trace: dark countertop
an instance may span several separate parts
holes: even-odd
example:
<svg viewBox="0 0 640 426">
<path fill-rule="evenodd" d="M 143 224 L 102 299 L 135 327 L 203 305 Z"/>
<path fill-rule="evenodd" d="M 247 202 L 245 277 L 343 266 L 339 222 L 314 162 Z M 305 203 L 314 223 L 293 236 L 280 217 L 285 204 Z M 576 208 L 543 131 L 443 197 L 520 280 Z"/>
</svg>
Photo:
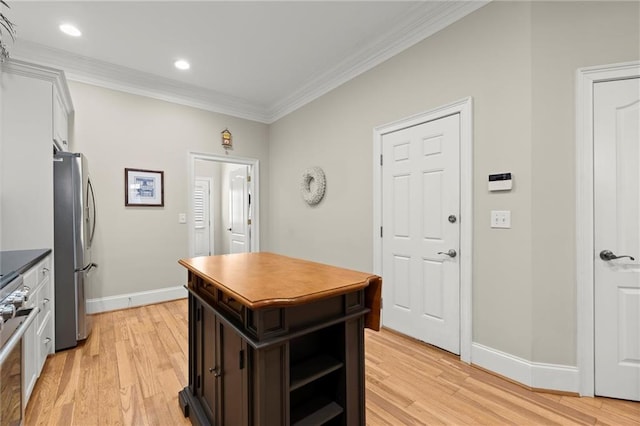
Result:
<svg viewBox="0 0 640 426">
<path fill-rule="evenodd" d="M 0 251 L 0 288 L 17 276 L 17 275 L 25 272 L 51 253 L 51 249 L 36 249 L 32 250 Z"/>
</svg>

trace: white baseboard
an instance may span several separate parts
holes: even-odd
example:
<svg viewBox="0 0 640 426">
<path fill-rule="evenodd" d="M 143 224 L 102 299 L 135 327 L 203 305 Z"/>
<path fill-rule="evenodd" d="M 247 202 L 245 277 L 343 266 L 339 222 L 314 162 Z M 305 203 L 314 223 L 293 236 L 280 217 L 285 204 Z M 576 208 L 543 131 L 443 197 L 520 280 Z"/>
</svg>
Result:
<svg viewBox="0 0 640 426">
<path fill-rule="evenodd" d="M 184 298 L 187 298 L 187 290 L 182 286 L 176 286 L 155 290 L 139 292 L 101 298 L 89 299 L 86 302 L 87 313 L 90 314 L 98 313 L 157 303 Z"/>
<path fill-rule="evenodd" d="M 574 366 L 558 365 L 532 362 L 512 355 L 477 343 L 472 343 L 471 359 L 473 364 L 488 370 L 532 388 L 551 390 L 574 393 L 579 393 L 579 379 L 578 368 Z"/>
</svg>

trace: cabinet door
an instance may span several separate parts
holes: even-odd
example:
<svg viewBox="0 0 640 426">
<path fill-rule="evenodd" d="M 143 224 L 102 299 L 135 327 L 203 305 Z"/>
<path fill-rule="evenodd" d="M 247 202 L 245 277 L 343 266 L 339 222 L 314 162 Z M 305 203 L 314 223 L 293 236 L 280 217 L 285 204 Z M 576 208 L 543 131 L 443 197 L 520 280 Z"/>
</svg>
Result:
<svg viewBox="0 0 640 426">
<path fill-rule="evenodd" d="M 0 244 L 5 250 L 9 249 L 49 247 L 53 247 L 53 169 L 51 140 L 52 110 L 52 83 L 3 71 L 0 76 L 3 85 L 2 100 L 2 125 L 0 131 L 0 192 L 2 196 L 2 219 L 0 223 Z"/>
<path fill-rule="evenodd" d="M 218 388 L 217 379 L 219 375 L 216 353 L 216 320 L 214 312 L 208 307 L 198 304 L 201 312 L 200 321 L 200 329 L 199 338 L 200 346 L 199 361 L 200 365 L 199 372 L 201 386 L 197 393 L 208 418 L 215 424 L 215 419 L 217 415 L 217 403 Z"/>
<path fill-rule="evenodd" d="M 30 327 L 24 333 L 22 342 L 23 356 L 23 404 L 25 407 L 33 390 L 38 377 L 37 368 L 37 355 L 36 328 L 33 322 Z"/>
<path fill-rule="evenodd" d="M 23 403 L 25 408 L 36 382 L 39 375 L 39 348 L 37 338 L 37 321 L 34 321 L 25 332 L 22 345 L 23 355 Z M 37 308 L 40 292 L 42 287 L 38 284 L 37 268 L 35 267 L 26 272 L 24 281 L 31 289 L 26 305 L 29 308 Z"/>
<path fill-rule="evenodd" d="M 230 327 L 218 322 L 217 330 L 220 352 L 221 380 L 221 408 L 219 424 L 224 425 L 237 425 L 239 426 L 248 424 L 247 371 L 247 356 L 246 341 Z"/>
<path fill-rule="evenodd" d="M 61 98 L 56 89 L 54 87 L 53 100 L 53 139 L 58 148 L 63 151 L 68 151 L 68 118 L 67 113 Z"/>
<path fill-rule="evenodd" d="M 213 309 L 192 297 L 194 312 L 191 318 L 195 320 L 195 326 L 192 351 L 194 374 L 192 378 L 194 384 L 193 391 L 200 403 L 204 414 L 212 425 L 226 425 L 241 426 L 249 424 L 247 388 L 248 389 L 247 345 L 245 340 L 232 328 L 219 319 L 217 314 Z"/>
<path fill-rule="evenodd" d="M 36 348 L 37 352 L 36 354 L 35 371 L 39 377 L 40 373 L 41 373 L 49 353 L 53 352 L 53 324 L 51 315 L 49 313 L 45 318 L 45 320 L 41 327 L 37 329 L 36 340 Z M 38 315 L 42 316 L 42 312 Z"/>
</svg>

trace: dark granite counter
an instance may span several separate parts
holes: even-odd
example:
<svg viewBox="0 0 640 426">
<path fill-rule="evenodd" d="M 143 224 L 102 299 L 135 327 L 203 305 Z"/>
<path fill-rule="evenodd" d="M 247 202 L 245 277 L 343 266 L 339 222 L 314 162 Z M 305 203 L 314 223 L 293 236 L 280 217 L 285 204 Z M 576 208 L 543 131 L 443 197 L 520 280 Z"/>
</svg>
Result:
<svg viewBox="0 0 640 426">
<path fill-rule="evenodd" d="M 51 249 L 36 249 L 32 250 L 0 251 L 0 288 L 4 287 L 6 283 L 10 282 L 14 278 L 19 274 L 26 272 L 29 269 L 34 266 L 41 260 L 51 253 Z"/>
</svg>

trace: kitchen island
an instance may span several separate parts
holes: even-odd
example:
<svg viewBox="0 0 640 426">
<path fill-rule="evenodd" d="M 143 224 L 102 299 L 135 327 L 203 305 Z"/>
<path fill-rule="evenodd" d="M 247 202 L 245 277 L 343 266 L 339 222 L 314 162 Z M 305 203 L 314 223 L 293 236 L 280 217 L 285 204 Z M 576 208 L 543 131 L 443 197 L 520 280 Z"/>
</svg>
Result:
<svg viewBox="0 0 640 426">
<path fill-rule="evenodd" d="M 364 392 L 364 328 L 380 329 L 381 278 L 374 275 L 268 253 L 244 253 L 183 259 L 178 262 L 188 269 L 189 313 L 189 383 L 178 395 L 184 415 L 197 425 L 303 425 L 314 424 L 365 425 Z"/>
</svg>

